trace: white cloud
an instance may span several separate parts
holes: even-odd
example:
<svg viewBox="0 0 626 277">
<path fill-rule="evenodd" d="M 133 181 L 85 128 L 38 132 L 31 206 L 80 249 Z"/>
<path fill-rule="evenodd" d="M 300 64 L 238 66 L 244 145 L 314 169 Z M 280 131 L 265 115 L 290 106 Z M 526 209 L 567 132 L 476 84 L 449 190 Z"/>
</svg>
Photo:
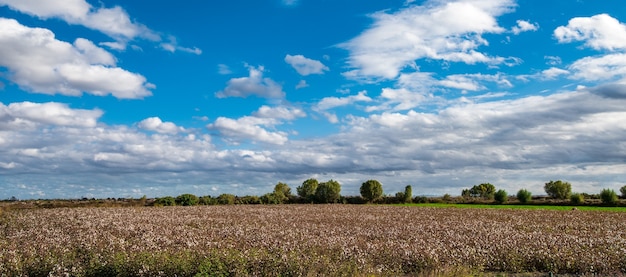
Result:
<svg viewBox="0 0 626 277">
<path fill-rule="evenodd" d="M 366 95 L 366 91 L 361 91 L 356 95 L 352 95 L 345 97 L 326 97 L 324 98 L 316 104 L 315 109 L 319 111 L 331 109 L 352 104 L 356 102 L 369 102 L 373 100 Z"/>
<path fill-rule="evenodd" d="M 243 141 L 252 141 L 280 145 L 285 144 L 288 140 L 288 136 L 286 132 L 278 131 L 269 131 L 268 128 L 274 128 L 278 125 L 282 124 L 286 121 L 292 121 L 300 117 L 307 116 L 300 108 L 278 106 L 276 107 L 262 106 L 250 116 L 244 116 L 237 119 L 233 119 L 225 117 L 220 117 L 216 119 L 214 123 L 206 125 L 208 129 L 219 131 L 222 136 L 229 142 L 234 144 L 238 144 Z"/>
<path fill-rule="evenodd" d="M 218 117 L 214 123 L 207 125 L 207 128 L 217 130 L 229 141 L 236 144 L 243 140 L 248 140 L 281 145 L 288 141 L 287 133 L 278 131 L 272 132 L 267 130 L 262 126 L 273 126 L 276 122 L 271 119 L 265 119 L 256 117 L 246 116 L 238 119 L 234 119 L 223 117 Z"/>
<path fill-rule="evenodd" d="M 572 79 L 581 79 L 589 81 L 610 80 L 616 78 L 622 78 L 626 77 L 626 53 L 618 53 L 595 57 L 586 57 L 576 61 L 567 68 L 574 74 L 570 75 Z"/>
<path fill-rule="evenodd" d="M 102 116 L 103 112 L 98 109 L 93 110 L 71 109 L 65 104 L 53 102 L 42 103 L 24 102 L 16 102 L 6 106 L 0 102 L 0 129 L 17 129 L 27 127 L 35 127 L 41 125 L 70 126 L 77 127 L 95 127 L 98 119 Z"/>
<path fill-rule="evenodd" d="M 612 51 L 622 49 L 626 49 L 626 25 L 621 23 L 616 19 L 607 14 L 601 14 L 590 17 L 577 17 L 570 20 L 567 26 L 560 26 L 554 30 L 554 35 L 560 43 L 567 43 L 575 41 L 584 41 L 586 46 L 590 47 L 597 50 L 608 50 Z"/>
<path fill-rule="evenodd" d="M 519 33 L 530 31 L 534 31 L 538 30 L 539 27 L 537 23 L 533 23 L 523 20 L 517 20 L 517 26 L 514 26 L 511 31 L 516 35 L 521 34 Z"/>
<path fill-rule="evenodd" d="M 359 183 L 375 175 L 391 191 L 401 191 L 406 184 L 412 184 L 427 194 L 447 193 L 459 194 L 461 189 L 487 180 L 510 192 L 524 187 L 541 194 L 543 183 L 551 179 L 573 180 L 581 192 L 597 193 L 601 187 L 622 185 L 617 180 L 623 180 L 626 154 L 622 141 L 626 134 L 626 94 L 613 88 L 601 87 L 541 96 L 533 96 L 512 100 L 452 105 L 436 113 L 404 112 L 384 112 L 363 117 L 351 116 L 339 133 L 305 140 L 288 140 L 285 132 L 275 130 L 275 126 L 304 114 L 294 107 L 262 107 L 253 115 L 236 119 L 220 118 L 210 126 L 225 138 L 237 142 L 248 140 L 267 143 L 263 150 L 254 150 L 255 146 L 216 148 L 207 134 L 167 133 L 149 134 L 131 126 L 112 126 L 95 122 L 102 112 L 67 108 L 62 104 L 14 103 L 0 108 L 0 171 L 9 195 L 26 195 L 29 189 L 49 191 L 52 197 L 80 196 L 88 189 L 98 197 L 127 195 L 129 188 L 140 188 L 147 183 L 160 189 L 149 193 L 160 195 L 176 195 L 185 190 L 199 194 L 208 193 L 214 185 L 224 192 L 246 195 L 245 184 L 255 187 L 282 180 L 294 185 L 314 175 L 342 182 L 344 195 L 358 195 Z M 184 185 L 197 184 L 198 180 L 206 180 L 206 191 Z M 37 128 L 23 128 L 20 122 L 36 124 Z M 222 184 L 244 184 L 238 190 Z M 84 188 L 71 187 L 67 184 L 84 184 Z M 19 189 L 16 184 L 25 184 L 26 189 Z"/>
<path fill-rule="evenodd" d="M 218 74 L 223 75 L 227 75 L 232 73 L 232 71 L 229 67 L 228 65 L 222 64 L 218 64 Z"/>
<path fill-rule="evenodd" d="M 262 118 L 269 118 L 280 119 L 290 121 L 300 117 L 305 117 L 306 113 L 302 110 L 298 108 L 293 108 L 281 106 L 275 107 L 270 107 L 265 105 L 260 107 L 257 111 L 253 113 L 254 116 Z"/>
<path fill-rule="evenodd" d="M 202 50 L 196 47 L 191 48 L 179 46 L 176 38 L 172 36 L 169 36 L 169 41 L 167 42 L 163 42 L 159 45 L 165 50 L 174 53 L 174 52 L 179 51 L 190 53 L 198 55 L 202 54 Z"/>
<path fill-rule="evenodd" d="M 542 78 L 547 79 L 555 79 L 560 76 L 563 75 L 569 75 L 570 73 L 569 71 L 562 69 L 554 67 L 551 67 L 551 68 L 544 70 L 541 73 Z"/>
<path fill-rule="evenodd" d="M 150 89 L 155 86 L 147 82 L 144 76 L 130 72 L 115 66 L 115 58 L 103 49 L 96 46 L 89 40 L 79 38 L 72 44 L 55 39 L 54 35 L 49 29 L 32 28 L 23 25 L 12 19 L 0 18 L 0 42 L 3 46 L 0 50 L 0 65 L 9 69 L 9 78 L 24 89 L 39 93 L 54 94 L 58 93 L 75 96 L 80 95 L 84 92 L 95 95 L 105 95 L 110 94 L 118 98 L 142 98 L 151 95 Z"/>
<path fill-rule="evenodd" d="M 83 0 L 56 0 L 52 1 L 24 0 L 0 0 L 0 5 L 5 5 L 15 10 L 44 19 L 51 18 L 59 18 L 71 24 L 81 25 L 99 31 L 117 39 L 127 40 L 137 37 L 141 37 L 154 40 L 158 40 L 158 35 L 141 24 L 131 21 L 129 15 L 121 7 L 117 6 L 110 8 L 95 8 Z"/>
<path fill-rule="evenodd" d="M 322 74 L 330 69 L 319 61 L 307 58 L 302 55 L 296 55 L 294 56 L 287 54 L 285 58 L 285 62 L 291 65 L 300 75 L 305 76 L 313 74 Z"/>
<path fill-rule="evenodd" d="M 498 25 L 495 17 L 510 11 L 515 5 L 514 1 L 473 1 L 468 0 L 451 2 L 435 1 L 430 1 L 422 6 L 412 6 L 391 14 L 384 12 L 379 12 L 371 15 L 375 21 L 373 26 L 354 39 L 340 45 L 350 51 L 349 64 L 354 70 L 347 72 L 345 76 L 357 78 L 380 78 L 393 79 L 406 67 L 416 68 L 416 60 L 426 58 L 445 61 L 462 62 L 470 64 L 477 63 L 501 64 L 506 63 L 507 59 L 499 57 L 491 57 L 477 51 L 479 47 L 489 44 L 481 35 L 485 33 L 503 33 L 504 29 Z"/>
<path fill-rule="evenodd" d="M 145 130 L 154 131 L 160 133 L 164 133 L 173 134 L 184 131 L 184 128 L 176 126 L 173 122 L 164 122 L 158 117 L 151 117 L 143 120 L 138 123 L 138 127 Z"/>
<path fill-rule="evenodd" d="M 294 87 L 297 89 L 299 89 L 304 88 L 309 86 L 307 82 L 304 80 L 300 80 L 296 86 Z"/>
<path fill-rule="evenodd" d="M 285 94 L 282 90 L 282 86 L 275 82 L 269 78 L 263 78 L 264 67 L 262 66 L 256 67 L 248 66 L 249 72 L 249 76 L 247 77 L 233 78 L 229 80 L 226 88 L 222 91 L 217 92 L 216 96 L 220 98 L 233 97 L 242 97 L 244 98 L 253 95 L 264 98 L 283 98 Z"/>
</svg>

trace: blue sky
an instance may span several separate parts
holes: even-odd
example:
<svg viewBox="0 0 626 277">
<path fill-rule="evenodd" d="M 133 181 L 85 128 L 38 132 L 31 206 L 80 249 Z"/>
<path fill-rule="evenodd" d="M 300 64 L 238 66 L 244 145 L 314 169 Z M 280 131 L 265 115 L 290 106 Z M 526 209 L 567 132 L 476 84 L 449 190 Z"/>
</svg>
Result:
<svg viewBox="0 0 626 277">
<path fill-rule="evenodd" d="M 618 0 L 596 1 L 463 0 L 401 1 L 296 0 L 164 1 L 54 0 L 0 0 L 0 198 L 151 197 L 189 193 L 200 195 L 260 195 L 270 191 L 277 182 L 287 182 L 293 189 L 309 178 L 340 181 L 345 195 L 357 195 L 360 184 L 369 179 L 378 179 L 390 195 L 412 184 L 416 195 L 459 195 L 462 189 L 488 181 L 512 194 L 523 187 L 542 195 L 544 182 L 558 179 L 571 182 L 574 191 L 596 193 L 605 188 L 618 189 L 626 183 L 626 7 Z"/>
</svg>

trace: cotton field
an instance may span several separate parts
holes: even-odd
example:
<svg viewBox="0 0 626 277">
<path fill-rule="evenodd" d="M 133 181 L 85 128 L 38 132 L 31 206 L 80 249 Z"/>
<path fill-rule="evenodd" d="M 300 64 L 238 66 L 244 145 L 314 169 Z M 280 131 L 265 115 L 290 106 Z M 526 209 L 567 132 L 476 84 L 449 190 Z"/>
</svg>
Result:
<svg viewBox="0 0 626 277">
<path fill-rule="evenodd" d="M 221 276 L 256 276 L 371 275 L 418 275 L 427 272 L 529 272 L 626 274 L 626 214 L 617 212 L 439 208 L 377 205 L 230 205 L 225 206 L 93 208 L 24 209 L 4 212 L 0 217 L 0 276 L 26 275 L 31 276 L 192 276 L 198 274 Z"/>
</svg>

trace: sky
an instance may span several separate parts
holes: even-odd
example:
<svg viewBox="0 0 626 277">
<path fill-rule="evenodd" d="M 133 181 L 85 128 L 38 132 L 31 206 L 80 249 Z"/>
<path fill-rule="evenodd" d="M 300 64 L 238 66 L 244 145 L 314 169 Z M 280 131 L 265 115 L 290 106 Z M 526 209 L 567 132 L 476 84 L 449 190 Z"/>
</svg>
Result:
<svg viewBox="0 0 626 277">
<path fill-rule="evenodd" d="M 547 1 L 525 0 L 232 0 L 228 1 L 48 0 L 0 0 L 0 199 L 141 197 L 175 196 L 185 193 L 200 195 L 260 195 L 270 192 L 279 181 L 289 184 L 293 191 L 306 179 L 315 178 L 322 182 L 332 179 L 342 183 L 342 195 L 358 195 L 360 185 L 371 178 L 381 181 L 386 194 L 393 195 L 411 184 L 415 195 L 459 195 L 463 189 L 487 182 L 512 194 L 523 188 L 542 195 L 544 183 L 554 179 L 570 182 L 574 192 L 598 193 L 605 188 L 617 190 L 626 183 L 626 6 L 620 1 L 565 0 Z"/>
</svg>

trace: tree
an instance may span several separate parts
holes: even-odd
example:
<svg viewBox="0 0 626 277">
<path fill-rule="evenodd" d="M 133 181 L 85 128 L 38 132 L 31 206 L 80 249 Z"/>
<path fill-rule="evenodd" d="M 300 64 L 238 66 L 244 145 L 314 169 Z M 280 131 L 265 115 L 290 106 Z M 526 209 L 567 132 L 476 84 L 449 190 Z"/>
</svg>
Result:
<svg viewBox="0 0 626 277">
<path fill-rule="evenodd" d="M 620 188 L 621 195 L 622 193 L 622 198 L 625 198 L 626 200 L 626 185 Z"/>
<path fill-rule="evenodd" d="M 508 199 L 508 195 L 506 191 L 502 189 L 501 189 L 494 193 L 494 198 L 496 202 L 496 203 L 501 204 L 506 203 Z"/>
<path fill-rule="evenodd" d="M 411 203 L 412 201 L 412 189 L 411 185 L 407 185 L 405 188 L 404 195 L 404 203 Z"/>
<path fill-rule="evenodd" d="M 603 203 L 609 205 L 613 205 L 617 203 L 618 199 L 618 197 L 615 191 L 611 189 L 603 189 L 600 194 L 600 197 Z"/>
<path fill-rule="evenodd" d="M 481 197 L 487 199 L 491 199 L 493 198 L 496 191 L 495 186 L 489 183 L 481 183 L 483 184 L 473 186 L 469 191 L 463 191 L 466 195 L 468 192 L 470 196 L 475 197 Z"/>
<path fill-rule="evenodd" d="M 329 181 L 319 184 L 316 190 L 315 197 L 318 202 L 323 203 L 335 203 L 339 200 L 340 196 L 341 186 L 338 182 L 331 179 Z"/>
<path fill-rule="evenodd" d="M 175 201 L 177 205 L 187 206 L 191 206 L 196 205 L 199 203 L 199 199 L 196 195 L 190 194 L 183 194 L 176 197 Z"/>
<path fill-rule="evenodd" d="M 297 187 L 296 189 L 299 196 L 309 202 L 311 202 L 315 200 L 315 195 L 319 184 L 317 180 L 312 178 L 310 178 L 302 183 L 302 185 Z"/>
<path fill-rule="evenodd" d="M 545 183 L 544 189 L 549 196 L 553 198 L 560 199 L 567 199 L 570 197 L 571 193 L 571 184 L 567 182 L 562 182 L 561 180 L 553 181 L 549 181 L 551 182 Z"/>
<path fill-rule="evenodd" d="M 525 189 L 520 189 L 517 193 L 517 198 L 520 203 L 528 203 L 531 201 L 532 197 L 532 196 L 531 192 Z"/>
<path fill-rule="evenodd" d="M 217 197 L 217 203 L 219 204 L 226 205 L 230 205 L 235 204 L 236 196 L 232 194 L 222 194 Z"/>
<path fill-rule="evenodd" d="M 382 185 L 379 181 L 375 180 L 369 180 L 361 184 L 360 190 L 361 196 L 369 202 L 372 202 L 380 198 L 383 194 L 383 190 Z"/>
<path fill-rule="evenodd" d="M 171 196 L 165 196 L 167 197 L 158 198 L 156 199 L 155 204 L 158 206 L 175 206 L 176 204 L 175 198 Z"/>
<path fill-rule="evenodd" d="M 280 182 L 275 186 L 273 193 L 278 201 L 280 203 L 284 203 L 288 201 L 292 196 L 290 187 L 287 184 Z"/>
</svg>

